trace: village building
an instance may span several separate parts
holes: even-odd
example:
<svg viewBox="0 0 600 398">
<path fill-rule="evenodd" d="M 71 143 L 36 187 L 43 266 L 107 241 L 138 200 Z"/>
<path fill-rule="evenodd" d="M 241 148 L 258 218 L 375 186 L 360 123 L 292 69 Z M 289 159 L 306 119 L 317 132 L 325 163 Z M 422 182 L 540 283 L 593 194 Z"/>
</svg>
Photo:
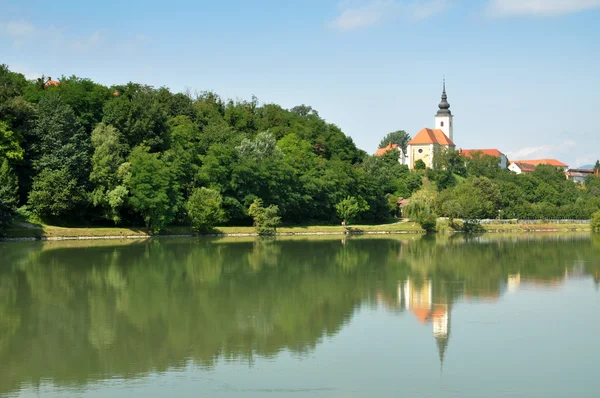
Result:
<svg viewBox="0 0 600 398">
<path fill-rule="evenodd" d="M 433 160 L 435 153 L 449 149 L 455 149 L 455 145 L 453 141 L 453 116 L 450 110 L 450 105 L 447 100 L 446 88 L 444 80 L 443 87 L 442 98 L 438 108 L 439 108 L 434 120 L 435 129 L 425 128 L 418 132 L 407 144 L 407 152 L 405 162 L 410 169 L 414 169 L 416 163 L 420 160 L 424 162 L 426 167 L 433 168 Z"/>
<path fill-rule="evenodd" d="M 383 156 L 390 151 L 399 151 L 399 161 L 401 164 L 405 164 L 405 157 L 404 152 L 400 146 L 399 144 L 394 144 L 390 142 L 387 146 L 383 148 L 379 148 L 375 153 L 374 156 Z"/>
<path fill-rule="evenodd" d="M 599 174 L 597 170 L 587 169 L 569 169 L 566 173 L 566 175 L 567 179 L 571 180 L 577 183 L 585 183 L 586 178 L 591 175 L 597 175 Z"/>
<path fill-rule="evenodd" d="M 506 169 L 509 162 L 507 156 L 503 153 L 496 149 L 472 149 L 462 150 L 461 148 L 461 155 L 466 156 L 464 157 L 472 158 L 474 153 L 480 153 L 486 155 L 497 157 L 499 158 L 499 164 L 502 169 Z"/>
<path fill-rule="evenodd" d="M 557 167 L 562 169 L 566 173 L 569 166 L 555 159 L 538 159 L 536 160 L 519 160 L 511 161 L 508 167 L 509 170 L 514 172 L 517 174 L 528 173 L 532 173 L 539 164 L 545 164 Z"/>
<path fill-rule="evenodd" d="M 46 88 L 54 86 L 58 86 L 59 84 L 59 82 L 54 80 L 53 81 L 51 77 L 48 77 L 48 78 L 44 85 L 44 88 Z"/>
</svg>

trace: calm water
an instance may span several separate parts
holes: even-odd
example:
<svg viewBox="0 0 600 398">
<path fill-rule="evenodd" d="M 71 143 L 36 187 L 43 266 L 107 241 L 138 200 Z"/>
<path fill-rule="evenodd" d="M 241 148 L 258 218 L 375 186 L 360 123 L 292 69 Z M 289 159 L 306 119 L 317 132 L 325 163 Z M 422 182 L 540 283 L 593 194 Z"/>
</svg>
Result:
<svg viewBox="0 0 600 398">
<path fill-rule="evenodd" d="M 210 240 L 178 239 L 120 242 L 40 242 L 0 244 L 0 395 L 64 397 L 433 397 L 600 397 L 600 295 L 599 291 L 600 235 L 527 235 L 519 238 L 487 235 L 479 238 L 350 238 L 263 240 Z"/>
</svg>

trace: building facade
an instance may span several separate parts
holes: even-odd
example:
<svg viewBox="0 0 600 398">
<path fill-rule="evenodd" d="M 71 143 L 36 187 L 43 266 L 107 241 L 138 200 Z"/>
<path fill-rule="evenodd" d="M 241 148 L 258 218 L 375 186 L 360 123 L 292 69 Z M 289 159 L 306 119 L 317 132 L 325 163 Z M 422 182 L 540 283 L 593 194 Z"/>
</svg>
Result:
<svg viewBox="0 0 600 398">
<path fill-rule="evenodd" d="M 450 105 L 447 100 L 446 89 L 444 80 L 441 101 L 437 108 L 439 108 L 434 121 L 435 129 L 425 128 L 420 131 L 408 142 L 405 163 L 410 169 L 414 169 L 419 160 L 423 161 L 426 167 L 433 168 L 433 161 L 435 153 L 448 149 L 455 149 L 455 145 L 453 141 L 453 116 L 450 110 Z"/>
</svg>

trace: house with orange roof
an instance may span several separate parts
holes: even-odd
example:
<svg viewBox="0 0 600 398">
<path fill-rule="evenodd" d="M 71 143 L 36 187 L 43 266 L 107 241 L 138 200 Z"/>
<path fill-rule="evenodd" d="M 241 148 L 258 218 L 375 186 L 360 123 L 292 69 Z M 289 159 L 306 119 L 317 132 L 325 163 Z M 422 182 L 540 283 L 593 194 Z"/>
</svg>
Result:
<svg viewBox="0 0 600 398">
<path fill-rule="evenodd" d="M 59 82 L 54 80 L 53 81 L 51 77 L 48 77 L 47 81 L 45 82 L 44 87 L 45 88 L 56 86 L 60 85 L 59 84 Z"/>
<path fill-rule="evenodd" d="M 537 159 L 535 160 L 519 160 L 511 161 L 508 167 L 509 170 L 515 172 L 516 174 L 529 173 L 533 172 L 538 165 L 543 164 L 554 166 L 561 169 L 565 172 L 567 172 L 569 166 L 555 159 Z"/>
<path fill-rule="evenodd" d="M 508 166 L 508 160 L 507 156 L 503 153 L 496 149 L 461 149 L 460 151 L 461 155 L 471 159 L 475 156 L 479 156 L 486 155 L 495 157 L 499 158 L 499 164 L 501 168 L 506 169 Z"/>
<path fill-rule="evenodd" d="M 378 156 L 379 157 L 383 156 L 390 151 L 399 151 L 399 162 L 402 164 L 406 163 L 405 162 L 404 158 L 405 160 L 404 152 L 399 144 L 396 144 L 389 142 L 387 146 L 383 148 L 379 148 L 375 153 L 374 156 Z"/>
<path fill-rule="evenodd" d="M 442 100 L 438 106 L 439 108 L 435 118 L 435 129 L 425 128 L 418 132 L 407 144 L 407 151 L 405 163 L 411 169 L 415 169 L 415 164 L 418 160 L 422 160 L 428 168 L 433 168 L 433 160 L 434 154 L 440 151 L 448 149 L 454 149 L 455 145 L 453 141 L 453 116 L 450 110 L 450 105 L 447 100 L 445 80 L 443 84 Z"/>
</svg>

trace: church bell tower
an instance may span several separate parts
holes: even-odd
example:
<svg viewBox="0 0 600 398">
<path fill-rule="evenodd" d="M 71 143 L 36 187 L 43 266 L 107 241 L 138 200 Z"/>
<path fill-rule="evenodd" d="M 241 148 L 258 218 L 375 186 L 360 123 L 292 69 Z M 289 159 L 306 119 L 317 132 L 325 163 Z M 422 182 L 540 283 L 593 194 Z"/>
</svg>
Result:
<svg viewBox="0 0 600 398">
<path fill-rule="evenodd" d="M 439 105 L 439 109 L 435 117 L 435 129 L 439 129 L 443 131 L 450 139 L 450 140 L 454 142 L 453 137 L 453 116 L 450 110 L 450 105 L 447 100 L 447 97 L 445 85 L 445 78 L 443 84 L 443 90 L 440 104 Z"/>
</svg>

